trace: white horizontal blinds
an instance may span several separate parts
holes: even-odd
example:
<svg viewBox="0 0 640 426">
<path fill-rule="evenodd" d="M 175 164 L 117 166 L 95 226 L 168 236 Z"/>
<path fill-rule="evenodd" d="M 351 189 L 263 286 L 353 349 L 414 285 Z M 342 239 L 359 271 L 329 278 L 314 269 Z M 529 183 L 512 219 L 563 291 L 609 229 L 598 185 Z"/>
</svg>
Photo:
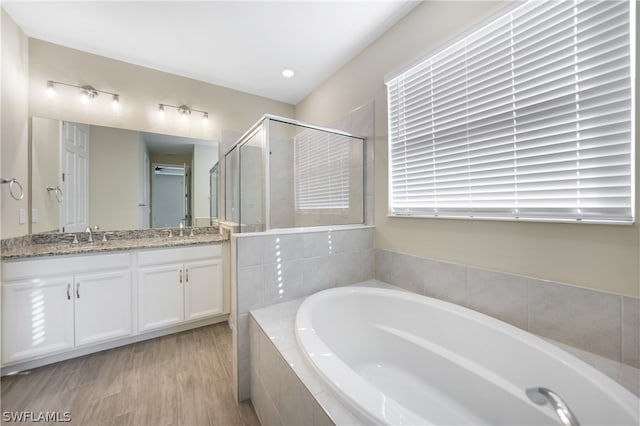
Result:
<svg viewBox="0 0 640 426">
<path fill-rule="evenodd" d="M 390 149 L 390 212 L 399 215 L 632 222 L 632 142 L 629 1 L 532 1 L 497 19 L 388 82 Z"/>
<path fill-rule="evenodd" d="M 348 137 L 311 129 L 306 129 L 294 137 L 295 191 L 295 204 L 296 210 L 349 209 L 349 164 L 350 142 Z"/>
</svg>

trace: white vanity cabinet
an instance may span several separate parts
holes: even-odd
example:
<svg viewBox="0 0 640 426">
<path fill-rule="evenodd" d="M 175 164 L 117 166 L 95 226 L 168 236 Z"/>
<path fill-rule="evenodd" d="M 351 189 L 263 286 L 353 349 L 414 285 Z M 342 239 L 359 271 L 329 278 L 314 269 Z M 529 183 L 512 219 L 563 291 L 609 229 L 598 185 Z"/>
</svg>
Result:
<svg viewBox="0 0 640 426">
<path fill-rule="evenodd" d="M 131 280 L 130 257 L 128 253 L 53 257 L 3 262 L 2 305 L 2 364 L 10 363 L 130 335 L 132 331 L 131 310 Z"/>
<path fill-rule="evenodd" d="M 141 332 L 158 329 L 208 317 L 223 313 L 222 258 L 220 245 L 140 251 L 138 255 L 138 327 Z"/>
</svg>

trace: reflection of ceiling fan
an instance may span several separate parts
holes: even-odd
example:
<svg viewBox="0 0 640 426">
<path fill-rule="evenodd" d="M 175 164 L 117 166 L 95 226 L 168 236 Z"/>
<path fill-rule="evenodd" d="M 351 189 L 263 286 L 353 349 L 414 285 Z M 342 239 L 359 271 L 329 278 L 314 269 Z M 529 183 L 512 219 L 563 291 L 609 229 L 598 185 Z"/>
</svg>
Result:
<svg viewBox="0 0 640 426">
<path fill-rule="evenodd" d="M 184 175 L 184 167 L 178 166 L 155 166 L 155 174 L 160 175 L 169 175 L 180 176 Z"/>
</svg>

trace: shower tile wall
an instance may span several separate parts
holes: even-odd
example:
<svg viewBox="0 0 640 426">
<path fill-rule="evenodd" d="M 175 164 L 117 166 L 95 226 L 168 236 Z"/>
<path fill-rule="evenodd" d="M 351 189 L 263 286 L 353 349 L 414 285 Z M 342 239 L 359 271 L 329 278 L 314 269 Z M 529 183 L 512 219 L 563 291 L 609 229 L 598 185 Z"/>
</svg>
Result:
<svg viewBox="0 0 640 426">
<path fill-rule="evenodd" d="M 373 196 L 374 177 L 373 173 L 374 115 L 374 102 L 372 101 L 354 110 L 346 116 L 336 122 L 329 124 L 329 127 L 344 131 L 353 135 L 365 138 L 363 162 L 359 161 L 351 163 L 351 193 L 350 197 L 352 205 L 350 214 L 296 214 L 294 208 L 288 213 L 294 216 L 294 222 L 286 222 L 291 216 L 282 216 L 285 211 L 285 206 L 293 206 L 293 194 L 271 193 L 271 215 L 272 227 L 279 227 L 273 224 L 284 223 L 288 226 L 305 227 L 331 225 L 338 223 L 356 223 L 357 219 L 352 212 L 364 210 L 364 223 L 368 225 L 374 225 L 373 215 L 374 211 Z M 291 149 L 287 156 L 279 161 L 283 167 L 280 171 L 275 165 L 271 165 L 270 173 L 275 173 L 281 184 L 286 184 L 290 186 L 279 186 L 275 188 L 294 188 L 292 175 L 293 165 L 293 153 Z M 275 149 L 282 149 L 281 140 L 276 140 Z M 354 195 L 363 186 L 364 188 L 362 194 Z M 275 185 L 273 175 L 270 179 L 271 185 Z M 270 158 L 275 159 L 275 150 L 271 149 L 274 154 Z M 283 202 L 282 206 L 278 206 L 275 202 Z M 358 179 L 364 179 L 363 185 Z M 352 159 L 358 156 L 351 156 Z"/>
<path fill-rule="evenodd" d="M 417 293 L 459 304 L 495 317 L 538 335 L 549 338 L 634 367 L 640 367 L 640 299 L 587 289 L 569 285 L 480 269 L 457 264 L 421 258 L 397 252 L 375 249 L 375 278 Z"/>
<path fill-rule="evenodd" d="M 351 113 L 339 120 L 330 124 L 330 127 L 339 129 L 357 136 L 365 137 L 364 156 L 364 206 L 365 224 L 370 225 L 374 225 L 374 205 L 373 201 L 374 189 L 374 154 L 375 124 L 374 120 L 375 114 L 375 103 L 372 101 L 355 109 Z"/>
<path fill-rule="evenodd" d="M 373 227 L 361 226 L 348 229 L 334 230 L 328 229 L 303 232 L 286 231 L 281 233 L 239 234 L 232 236 L 232 265 L 236 265 L 232 273 L 232 314 L 234 354 L 234 375 L 238 399 L 243 400 L 249 397 L 249 311 L 309 295 L 324 289 L 352 284 L 374 278 Z"/>
<path fill-rule="evenodd" d="M 269 158 L 270 163 L 269 176 L 269 180 L 270 188 L 277 188 L 277 190 L 270 191 L 270 224 L 271 228 L 287 228 L 292 226 L 295 222 L 294 211 L 294 196 L 293 192 L 294 184 L 293 172 L 294 168 L 293 149 L 291 149 L 292 141 L 270 135 Z"/>
</svg>

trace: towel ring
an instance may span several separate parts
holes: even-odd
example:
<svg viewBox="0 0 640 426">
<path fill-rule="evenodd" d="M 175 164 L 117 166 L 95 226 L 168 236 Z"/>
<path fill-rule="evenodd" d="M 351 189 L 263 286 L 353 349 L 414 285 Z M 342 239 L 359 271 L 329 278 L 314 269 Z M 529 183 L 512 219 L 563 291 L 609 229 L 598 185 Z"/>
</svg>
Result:
<svg viewBox="0 0 640 426">
<path fill-rule="evenodd" d="M 59 186 L 53 187 L 54 186 L 49 186 L 46 188 L 48 192 L 53 191 L 55 191 L 56 201 L 57 199 L 58 203 L 62 203 L 63 201 L 63 194 L 61 189 Z"/>
<path fill-rule="evenodd" d="M 0 183 L 3 184 L 9 184 L 9 190 L 10 194 L 14 199 L 18 201 L 23 199 L 24 195 L 24 191 L 22 185 L 14 178 L 8 179 L 4 178 L 0 178 Z M 19 197 L 15 192 L 15 188 L 16 184 L 19 189 L 20 193 Z"/>
</svg>

